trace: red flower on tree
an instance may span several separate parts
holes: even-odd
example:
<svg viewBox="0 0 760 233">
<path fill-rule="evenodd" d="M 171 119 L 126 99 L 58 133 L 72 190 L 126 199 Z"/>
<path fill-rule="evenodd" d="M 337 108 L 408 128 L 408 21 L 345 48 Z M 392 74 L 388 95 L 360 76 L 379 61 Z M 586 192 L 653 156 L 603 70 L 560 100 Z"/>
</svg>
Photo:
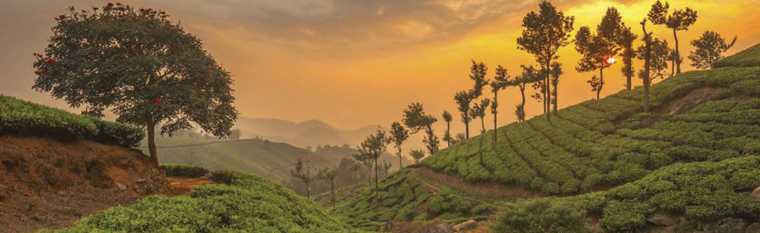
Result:
<svg viewBox="0 0 760 233">
<path fill-rule="evenodd" d="M 54 59 L 49 58 L 45 60 L 46 64 L 51 65 L 53 65 L 57 63 Z"/>
<path fill-rule="evenodd" d="M 156 105 L 160 105 L 161 103 L 161 98 L 159 97 L 155 97 L 152 101 L 153 104 Z"/>
</svg>

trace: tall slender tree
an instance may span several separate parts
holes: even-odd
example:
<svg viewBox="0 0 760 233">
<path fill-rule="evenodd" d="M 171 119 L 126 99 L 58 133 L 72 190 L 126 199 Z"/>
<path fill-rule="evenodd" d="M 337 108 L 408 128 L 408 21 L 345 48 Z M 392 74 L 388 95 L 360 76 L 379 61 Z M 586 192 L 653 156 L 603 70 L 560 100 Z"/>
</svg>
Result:
<svg viewBox="0 0 760 233">
<path fill-rule="evenodd" d="M 644 84 L 644 96 L 643 100 L 644 110 L 647 113 L 650 109 L 650 98 L 649 93 L 652 80 L 658 78 L 662 78 L 665 76 L 665 72 L 668 66 L 667 63 L 671 58 L 669 55 L 672 51 L 665 40 L 661 40 L 653 37 L 652 33 L 646 30 L 646 19 L 641 23 L 644 34 L 644 44 L 637 49 L 637 57 L 645 61 L 644 69 L 640 71 L 639 75 L 642 79 Z"/>
<path fill-rule="evenodd" d="M 721 58 L 721 54 L 731 48 L 735 43 L 738 37 L 736 37 L 729 43 L 716 32 L 712 31 L 705 31 L 699 39 L 692 41 L 691 44 L 697 49 L 688 56 L 693 66 L 700 69 L 707 69 L 712 68 L 715 63 Z"/>
<path fill-rule="evenodd" d="M 461 115 L 461 119 L 465 126 L 465 137 L 469 140 L 469 124 L 472 118 L 470 115 L 471 102 L 473 101 L 472 94 L 468 91 L 461 91 L 457 92 L 454 98 L 456 102 Z"/>
<path fill-rule="evenodd" d="M 696 11 L 687 7 L 683 9 L 674 10 L 671 14 L 668 14 L 670 6 L 669 3 L 657 0 L 652 6 L 648 14 L 648 17 L 651 22 L 656 25 L 663 25 L 672 30 L 675 44 L 672 59 L 672 68 L 674 69 L 670 76 L 681 73 L 681 66 L 682 59 L 679 48 L 679 41 L 677 33 L 679 31 L 685 31 L 697 21 L 698 15 Z"/>
<path fill-rule="evenodd" d="M 499 91 L 505 89 L 510 83 L 510 78 L 508 73 L 506 69 L 500 65 L 495 69 L 495 75 L 494 79 L 490 84 L 493 95 L 493 100 L 491 106 L 491 112 L 493 116 L 493 127 L 495 131 L 498 127 L 498 97 Z M 497 142 L 498 134 L 494 132 L 493 137 L 493 141 L 494 145 Z"/>
<path fill-rule="evenodd" d="M 481 135 L 482 135 L 486 132 L 485 121 L 485 117 L 489 107 L 491 103 L 490 99 L 486 98 L 480 100 L 480 102 L 475 104 L 471 110 L 471 113 L 470 113 L 473 117 L 478 118 L 481 120 Z"/>
<path fill-rule="evenodd" d="M 390 137 L 389 138 L 395 146 L 397 150 L 396 156 L 397 154 L 399 161 L 399 169 L 403 168 L 402 149 L 402 145 L 409 136 L 409 132 L 401 123 L 397 122 L 393 122 L 391 125 Z"/>
<path fill-rule="evenodd" d="M 623 66 L 621 70 L 623 74 L 626 78 L 626 90 L 630 92 L 632 89 L 632 78 L 635 72 L 633 66 L 633 60 L 636 56 L 636 51 L 633 46 L 633 42 L 637 39 L 637 35 L 632 32 L 630 27 L 622 25 L 621 30 L 617 37 L 616 43 L 622 50 L 621 54 Z"/>
<path fill-rule="evenodd" d="M 452 114 L 447 111 L 445 111 L 442 113 L 442 117 L 446 123 L 447 128 L 443 138 L 443 140 L 447 142 L 447 146 L 450 147 L 454 138 L 453 137 L 451 134 L 450 129 L 451 122 L 453 121 L 453 117 Z"/>
<path fill-rule="evenodd" d="M 370 135 L 359 145 L 358 149 L 358 153 L 364 155 L 364 157 L 369 159 L 372 163 L 370 169 L 374 171 L 374 181 L 375 189 L 379 188 L 378 187 L 379 181 L 379 165 L 378 161 L 382 154 L 386 152 L 388 140 L 385 131 L 379 130 L 374 133 Z"/>
<path fill-rule="evenodd" d="M 559 48 L 563 47 L 569 44 L 570 34 L 573 30 L 574 17 L 570 16 L 565 16 L 563 12 L 559 11 L 550 2 L 543 0 L 539 5 L 539 12 L 533 11 L 527 14 L 523 19 L 522 25 L 523 29 L 521 36 L 517 39 L 518 48 L 534 55 L 541 68 L 544 79 L 543 84 L 544 86 L 542 95 L 544 103 L 544 112 L 547 113 L 550 108 L 550 74 L 549 70 L 553 61 L 559 58 L 558 54 Z M 545 115 L 549 118 L 549 113 Z"/>
<path fill-rule="evenodd" d="M 610 38 L 606 38 L 602 32 L 601 27 L 597 29 L 597 34 L 593 34 L 588 27 L 581 27 L 576 35 L 575 41 L 576 49 L 582 56 L 582 57 L 575 69 L 580 72 L 585 72 L 597 70 L 599 71 L 599 76 L 595 76 L 588 82 L 592 85 L 592 90 L 596 92 L 596 99 L 599 100 L 601 92 L 605 83 L 603 70 L 611 65 L 608 60 L 616 55 L 618 49 Z"/>
<path fill-rule="evenodd" d="M 510 86 L 517 86 L 520 91 L 521 95 L 521 103 L 517 106 L 515 111 L 518 121 L 525 121 L 525 111 L 526 97 L 525 93 L 527 85 L 535 82 L 539 82 L 543 80 L 543 78 L 533 66 L 525 66 L 521 66 L 523 71 L 521 75 L 517 76 L 510 82 Z"/>
<path fill-rule="evenodd" d="M 336 189 L 335 191 L 338 172 L 338 168 L 324 168 L 319 170 L 317 174 L 317 178 L 323 180 L 329 184 L 330 188 L 331 205 L 334 209 L 336 202 Z"/>
<path fill-rule="evenodd" d="M 427 148 L 431 155 L 435 154 L 439 148 L 439 142 L 438 138 L 435 134 L 432 126 L 437 120 L 435 117 L 426 113 L 422 104 L 417 102 L 409 105 L 407 109 L 403 113 L 403 121 L 405 126 L 410 129 L 412 134 L 414 134 L 420 131 L 425 131 L 425 137 L 424 142 Z"/>
<path fill-rule="evenodd" d="M 315 178 L 315 174 L 313 174 L 313 168 L 311 167 L 305 162 L 301 159 L 298 159 L 293 170 L 291 170 L 291 175 L 299 180 L 304 183 L 307 199 L 311 199 L 311 185 Z"/>
</svg>

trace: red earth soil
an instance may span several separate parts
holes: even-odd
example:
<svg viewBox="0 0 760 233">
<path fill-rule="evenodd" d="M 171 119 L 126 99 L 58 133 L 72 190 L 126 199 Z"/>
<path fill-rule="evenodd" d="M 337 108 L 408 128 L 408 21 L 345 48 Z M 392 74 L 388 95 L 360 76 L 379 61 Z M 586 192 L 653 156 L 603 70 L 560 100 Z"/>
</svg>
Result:
<svg viewBox="0 0 760 233">
<path fill-rule="evenodd" d="M 69 226 L 83 216 L 114 206 L 132 203 L 147 195 L 168 192 L 167 181 L 160 170 L 152 164 L 142 152 L 122 147 L 106 145 L 90 141 L 80 140 L 63 141 L 45 138 L 32 137 L 0 136 L 0 233 L 19 233 L 32 232 L 42 229 L 54 229 Z"/>
</svg>

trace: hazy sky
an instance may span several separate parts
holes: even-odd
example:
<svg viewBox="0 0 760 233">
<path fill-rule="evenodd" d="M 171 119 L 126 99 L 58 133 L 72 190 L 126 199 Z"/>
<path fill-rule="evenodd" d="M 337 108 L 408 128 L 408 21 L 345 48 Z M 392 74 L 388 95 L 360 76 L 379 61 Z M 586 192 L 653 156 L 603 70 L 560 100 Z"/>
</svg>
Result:
<svg viewBox="0 0 760 233">
<path fill-rule="evenodd" d="M 387 124 L 400 118 L 402 109 L 411 101 L 421 101 L 429 111 L 438 115 L 445 109 L 455 112 L 453 94 L 472 85 L 467 75 L 471 59 L 485 62 L 489 67 L 489 78 L 493 75 L 493 68 L 500 63 L 515 75 L 520 64 L 534 64 L 534 59 L 525 52 L 517 50 L 516 39 L 519 35 L 521 19 L 528 11 L 536 10 L 538 1 L 530 0 L 391 0 L 381 1 L 359 0 L 196 0 L 170 1 L 146 0 L 124 2 L 139 7 L 159 8 L 168 12 L 190 32 L 202 39 L 207 49 L 233 76 L 238 108 L 244 117 L 270 117 L 297 121 L 319 119 L 343 128 L 351 128 L 371 124 Z M 46 94 L 33 91 L 32 53 L 42 50 L 46 44 L 54 18 L 71 5 L 81 8 L 104 5 L 103 1 L 0 0 L 0 93 L 60 107 L 66 105 L 52 99 Z M 729 53 L 760 43 L 760 0 L 708 0 L 704 1 L 670 1 L 676 8 L 691 7 L 699 11 L 699 20 L 689 31 L 680 33 L 681 50 L 685 57 L 692 49 L 688 42 L 706 30 L 714 30 L 727 37 L 739 36 L 738 44 Z M 622 12 L 625 22 L 641 35 L 639 23 L 653 1 L 636 1 L 565 0 L 552 2 L 568 15 L 576 16 L 575 26 L 597 26 L 608 6 L 616 7 Z M 575 72 L 578 55 L 571 45 L 559 52 L 565 73 L 560 82 L 560 105 L 564 106 L 592 98 L 593 94 L 585 81 L 593 74 Z M 519 92 L 513 88 L 501 93 L 501 110 L 504 122 L 514 120 L 514 106 L 519 100 Z M 617 64 L 605 76 L 607 83 L 603 95 L 623 89 L 624 79 Z M 665 27 L 649 27 L 660 37 L 672 42 L 672 35 Z M 527 110 L 532 114 L 540 111 L 540 105 L 530 99 Z M 636 69 L 640 68 L 641 62 L 635 61 Z M 691 69 L 685 60 L 686 70 Z"/>
</svg>

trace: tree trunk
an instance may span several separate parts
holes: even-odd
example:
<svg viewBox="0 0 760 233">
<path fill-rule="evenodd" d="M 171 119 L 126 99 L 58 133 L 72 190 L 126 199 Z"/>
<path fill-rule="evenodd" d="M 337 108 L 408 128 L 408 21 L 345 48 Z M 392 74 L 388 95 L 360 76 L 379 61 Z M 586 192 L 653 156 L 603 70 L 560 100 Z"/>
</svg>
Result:
<svg viewBox="0 0 760 233">
<path fill-rule="evenodd" d="M 558 87 L 559 79 L 558 81 L 557 79 L 556 84 L 553 85 L 552 94 L 553 112 L 556 113 L 558 112 Z"/>
<path fill-rule="evenodd" d="M 399 160 L 399 169 L 403 168 L 402 155 L 402 150 L 400 146 L 396 149 L 398 149 L 398 153 L 397 153 Z"/>
<path fill-rule="evenodd" d="M 450 130 L 450 126 L 451 122 L 449 121 L 447 121 L 447 135 L 449 135 L 449 137 L 447 141 L 447 146 L 450 147 L 451 147 L 451 143 L 452 137 Z"/>
<path fill-rule="evenodd" d="M 525 88 L 524 86 L 520 86 L 521 96 L 521 103 L 522 109 L 523 111 L 521 116 L 518 118 L 521 118 L 517 120 L 521 121 L 524 121 L 525 119 L 525 107 L 526 101 L 525 92 Z"/>
<path fill-rule="evenodd" d="M 552 99 L 551 94 L 550 75 L 551 63 L 551 59 L 546 60 L 545 69 L 545 87 L 546 85 L 545 94 L 546 98 L 545 99 L 545 109 L 546 109 L 545 113 L 547 117 L 548 120 L 551 120 L 551 112 L 549 111 L 551 108 L 551 103 Z"/>
<path fill-rule="evenodd" d="M 148 143 L 150 158 L 151 162 L 158 168 L 159 164 L 157 156 L 157 148 L 155 142 L 155 124 L 156 124 L 151 118 L 148 122 L 147 130 L 148 134 Z"/>
<path fill-rule="evenodd" d="M 644 112 L 649 112 L 649 90 L 651 82 L 650 77 L 650 73 L 651 51 L 651 35 L 647 31 L 645 26 L 647 21 L 642 21 L 642 28 L 644 35 L 645 41 L 645 55 L 644 74 L 643 81 L 644 89 L 643 104 Z"/>
<path fill-rule="evenodd" d="M 464 113 L 465 119 L 464 121 L 465 125 L 465 138 L 468 139 L 470 138 L 469 129 L 469 120 L 466 119 L 469 117 L 468 113 Z"/>
<path fill-rule="evenodd" d="M 493 136 L 493 144 L 495 145 L 497 141 L 497 132 L 496 134 L 497 126 L 497 116 L 498 112 L 495 108 L 493 112 L 493 131 L 494 129 Z M 494 92 L 494 106 L 498 106 L 498 92 Z"/>
<path fill-rule="evenodd" d="M 375 189 L 378 189 L 379 185 L 378 184 L 379 178 L 378 180 L 379 170 L 378 161 L 378 157 L 375 157 L 374 163 L 375 177 L 374 175 L 375 183 Z"/>
<path fill-rule="evenodd" d="M 485 125 L 485 121 L 484 117 L 480 117 L 481 121 L 481 135 L 484 135 L 486 131 Z"/>
<path fill-rule="evenodd" d="M 310 182 L 305 182 L 306 187 L 306 191 L 307 199 L 311 200 L 310 196 L 311 192 L 310 186 Z"/>
<path fill-rule="evenodd" d="M 676 72 L 674 73 L 679 74 L 681 73 L 681 69 L 680 67 L 681 63 L 680 59 L 679 42 L 677 35 L 677 31 L 674 27 L 673 32 L 674 39 L 675 45 L 675 53 L 673 57 L 673 61 L 675 68 Z"/>
<path fill-rule="evenodd" d="M 604 84 L 604 78 L 603 74 L 604 67 L 600 68 L 600 81 L 598 89 L 596 91 L 596 101 L 598 102 L 600 99 L 600 94 L 603 88 Z"/>
</svg>

